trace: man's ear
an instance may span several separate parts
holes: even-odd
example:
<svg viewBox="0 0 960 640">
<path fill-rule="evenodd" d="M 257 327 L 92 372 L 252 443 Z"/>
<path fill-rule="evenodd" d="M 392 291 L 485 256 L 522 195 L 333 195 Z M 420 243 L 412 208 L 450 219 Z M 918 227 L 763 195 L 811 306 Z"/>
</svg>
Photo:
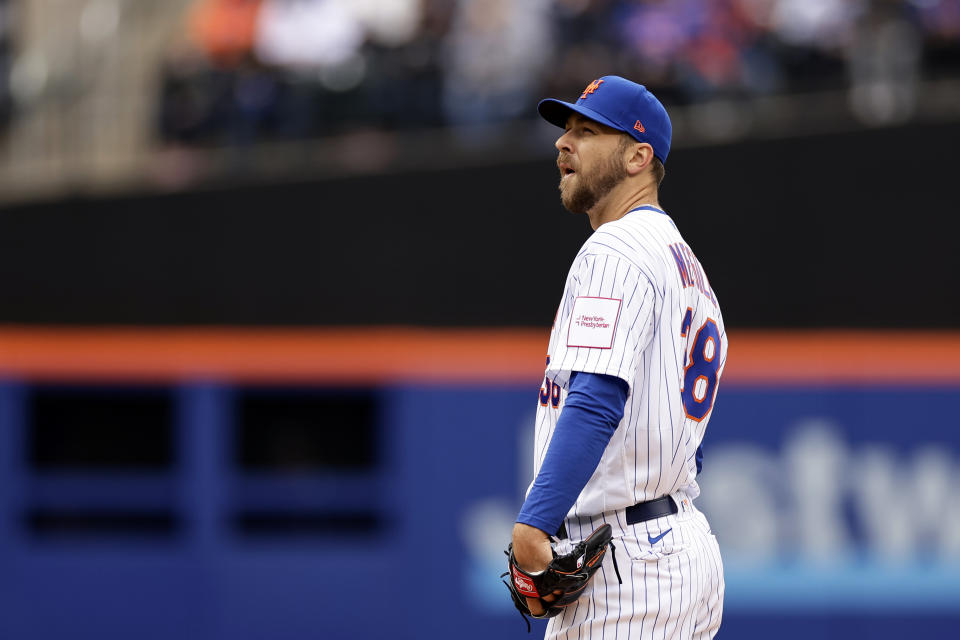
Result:
<svg viewBox="0 0 960 640">
<path fill-rule="evenodd" d="M 650 164 L 654 158 L 653 147 L 647 143 L 632 143 L 627 147 L 626 170 L 629 176 L 633 176 L 637 175 L 644 171 Z"/>
</svg>

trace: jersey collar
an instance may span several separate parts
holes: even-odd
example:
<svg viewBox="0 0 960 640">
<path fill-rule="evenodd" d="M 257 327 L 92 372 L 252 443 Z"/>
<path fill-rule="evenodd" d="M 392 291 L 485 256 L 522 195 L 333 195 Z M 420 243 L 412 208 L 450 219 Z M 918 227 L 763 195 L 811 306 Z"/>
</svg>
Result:
<svg viewBox="0 0 960 640">
<path fill-rule="evenodd" d="M 638 211 L 648 210 L 657 212 L 661 214 L 666 215 L 665 211 L 662 210 L 652 205 L 642 205 L 628 211 L 628 213 L 632 213 Z"/>
</svg>

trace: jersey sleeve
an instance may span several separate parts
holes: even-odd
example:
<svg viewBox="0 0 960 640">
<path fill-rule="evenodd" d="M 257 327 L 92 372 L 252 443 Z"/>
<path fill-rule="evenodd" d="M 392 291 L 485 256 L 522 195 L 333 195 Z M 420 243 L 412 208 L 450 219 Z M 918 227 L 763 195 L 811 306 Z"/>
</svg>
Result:
<svg viewBox="0 0 960 640">
<path fill-rule="evenodd" d="M 624 407 L 628 393 L 627 385 L 619 378 L 574 372 L 571 376 L 570 391 L 558 420 L 542 465 L 518 516 L 517 521 L 540 529 L 549 534 L 555 533 L 596 469 L 607 446 L 624 415 Z"/>
<path fill-rule="evenodd" d="M 615 376 L 631 385 L 635 384 L 640 355 L 653 338 L 656 292 L 646 275 L 635 265 L 624 258 L 611 255 L 589 253 L 579 257 L 570 274 L 566 294 L 558 314 L 555 340 L 546 373 L 558 385 L 568 389 L 570 373 L 576 371 Z"/>
</svg>

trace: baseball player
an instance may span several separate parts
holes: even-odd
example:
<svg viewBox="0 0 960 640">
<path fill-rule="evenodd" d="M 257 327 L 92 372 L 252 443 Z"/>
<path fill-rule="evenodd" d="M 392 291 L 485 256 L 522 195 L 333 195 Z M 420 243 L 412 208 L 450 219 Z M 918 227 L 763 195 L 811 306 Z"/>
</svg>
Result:
<svg viewBox="0 0 960 640">
<path fill-rule="evenodd" d="M 544 382 L 540 390 L 535 435 L 535 476 L 515 524 L 512 541 L 516 564 L 533 576 L 547 567 L 555 552 L 565 553 L 603 524 L 611 525 L 617 558 L 609 553 L 578 599 L 550 618 L 545 638 L 712 639 L 720 626 L 724 585 L 719 548 L 706 520 L 692 503 L 699 493 L 696 477 L 701 467 L 701 447 L 727 354 L 727 340 L 718 302 L 699 261 L 657 199 L 671 142 L 672 125 L 664 107 L 645 87 L 613 75 L 590 82 L 574 104 L 548 98 L 537 106 L 542 117 L 565 130 L 556 142 L 562 204 L 573 213 L 586 213 L 594 231 L 573 260 L 550 337 Z M 557 593 L 525 599 L 530 612 L 538 616 Z M 622 583 L 613 572 L 612 560 L 618 560 Z"/>
</svg>

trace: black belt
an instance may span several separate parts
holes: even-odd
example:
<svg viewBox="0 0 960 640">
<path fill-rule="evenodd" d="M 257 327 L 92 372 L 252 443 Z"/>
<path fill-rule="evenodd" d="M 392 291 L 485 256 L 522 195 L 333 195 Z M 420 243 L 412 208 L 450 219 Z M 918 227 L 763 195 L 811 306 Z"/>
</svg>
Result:
<svg viewBox="0 0 960 640">
<path fill-rule="evenodd" d="M 627 525 L 631 525 L 647 521 L 656 518 L 678 513 L 678 508 L 674 500 L 669 496 L 664 496 L 656 499 L 636 504 L 626 508 L 625 512 Z M 568 538 L 564 522 L 560 526 L 555 536 L 560 539 Z"/>
</svg>

